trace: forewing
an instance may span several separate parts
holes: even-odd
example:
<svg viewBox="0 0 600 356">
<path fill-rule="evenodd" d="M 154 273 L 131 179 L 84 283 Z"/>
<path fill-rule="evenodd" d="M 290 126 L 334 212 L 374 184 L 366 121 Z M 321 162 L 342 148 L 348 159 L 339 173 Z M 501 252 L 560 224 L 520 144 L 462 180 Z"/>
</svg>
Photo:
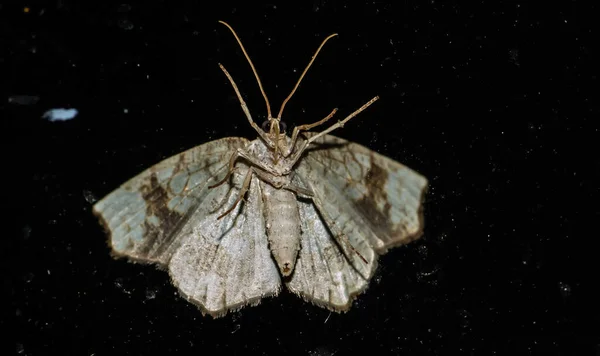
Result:
<svg viewBox="0 0 600 356">
<path fill-rule="evenodd" d="M 202 311 L 214 316 L 224 315 L 228 310 L 238 309 L 245 305 L 258 303 L 262 297 L 277 295 L 281 285 L 279 273 L 269 250 L 263 211 L 263 203 L 259 181 L 256 177 L 252 179 L 246 200 L 238 205 L 234 210 L 219 220 L 216 218 L 233 205 L 239 193 L 239 186 L 245 172 L 241 169 L 234 176 L 239 181 L 229 192 L 227 197 L 214 212 L 206 215 L 196 213 L 192 218 L 189 225 L 191 229 L 187 231 L 180 248 L 174 254 L 169 264 L 169 272 L 174 284 L 187 299 L 200 307 Z M 219 187 L 215 190 L 229 191 L 229 187 Z"/>
<path fill-rule="evenodd" d="M 144 171 L 115 190 L 94 205 L 93 212 L 98 216 L 110 236 L 109 242 L 115 255 L 128 257 L 134 260 L 144 262 L 154 262 L 164 266 L 181 243 L 181 232 L 191 216 L 195 213 L 211 191 L 208 187 L 216 182 L 225 174 L 230 157 L 237 148 L 242 148 L 248 144 L 247 139 L 230 137 L 214 141 L 198 146 L 166 159 Z M 207 212 L 200 210 L 198 219 Z"/>
<path fill-rule="evenodd" d="M 359 229 L 356 233 L 367 237 L 378 253 L 382 254 L 392 247 L 410 242 L 420 237 L 423 229 L 422 203 L 427 186 L 426 178 L 400 163 L 357 144 L 331 135 L 325 135 L 315 141 L 313 146 L 306 151 L 299 164 L 296 171 L 314 193 L 316 198 L 323 203 L 321 209 L 327 211 L 332 215 L 339 216 L 344 220 L 350 221 Z"/>
</svg>

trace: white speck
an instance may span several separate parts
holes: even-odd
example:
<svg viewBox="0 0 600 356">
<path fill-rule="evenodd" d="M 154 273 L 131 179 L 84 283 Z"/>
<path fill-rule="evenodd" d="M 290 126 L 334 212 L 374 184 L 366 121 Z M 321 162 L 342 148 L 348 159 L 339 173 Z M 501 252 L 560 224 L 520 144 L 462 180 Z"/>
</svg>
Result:
<svg viewBox="0 0 600 356">
<path fill-rule="evenodd" d="M 56 121 L 64 121 L 72 119 L 78 114 L 78 110 L 73 108 L 69 109 L 60 108 L 56 109 L 52 109 L 45 112 L 42 116 L 42 118 L 46 119 L 53 122 Z"/>
<path fill-rule="evenodd" d="M 146 298 L 147 300 L 151 300 L 156 298 L 156 291 L 148 289 L 146 292 Z"/>
<path fill-rule="evenodd" d="M 91 191 L 87 190 L 83 190 L 83 194 L 84 198 L 87 202 L 91 204 L 96 202 L 97 200 L 97 199 Z"/>
<path fill-rule="evenodd" d="M 40 97 L 33 95 L 13 95 L 8 98 L 8 103 L 19 105 L 33 105 L 37 103 L 39 101 Z"/>
</svg>

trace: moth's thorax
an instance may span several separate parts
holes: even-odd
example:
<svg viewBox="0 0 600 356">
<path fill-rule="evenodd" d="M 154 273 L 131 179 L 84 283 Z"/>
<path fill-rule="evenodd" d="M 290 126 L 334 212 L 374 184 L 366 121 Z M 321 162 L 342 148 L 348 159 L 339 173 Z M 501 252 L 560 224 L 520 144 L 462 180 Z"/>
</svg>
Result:
<svg viewBox="0 0 600 356">
<path fill-rule="evenodd" d="M 271 168 L 273 172 L 280 176 L 288 175 L 291 157 L 283 157 L 281 152 L 279 151 L 275 154 L 275 149 L 268 147 L 262 139 L 255 139 L 247 148 L 248 153 Z M 291 143 L 291 139 L 284 134 L 280 134 L 280 141 L 282 141 L 284 147 L 288 147 Z"/>
<path fill-rule="evenodd" d="M 285 277 L 289 276 L 293 272 L 300 247 L 301 230 L 299 213 L 296 195 L 290 191 L 285 189 L 277 189 L 268 184 L 262 183 L 263 203 L 265 207 L 264 213 L 269 244 L 269 247 L 281 273 Z"/>
</svg>

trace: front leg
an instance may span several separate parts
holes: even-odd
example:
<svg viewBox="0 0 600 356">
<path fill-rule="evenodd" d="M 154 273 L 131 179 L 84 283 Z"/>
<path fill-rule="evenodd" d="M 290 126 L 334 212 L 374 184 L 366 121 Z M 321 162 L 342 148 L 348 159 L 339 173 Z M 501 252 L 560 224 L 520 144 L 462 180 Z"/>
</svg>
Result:
<svg viewBox="0 0 600 356">
<path fill-rule="evenodd" d="M 373 103 L 380 98 L 376 96 L 358 109 L 349 115 L 344 119 L 331 126 L 325 130 L 318 133 L 303 142 L 301 147 L 296 151 L 294 155 L 289 162 L 287 169 L 288 173 L 290 171 L 300 158 L 304 152 L 309 146 L 313 142 L 317 139 L 325 135 L 338 128 L 343 127 L 344 124 L 364 110 Z M 333 115 L 334 111 L 326 119 Z"/>
<path fill-rule="evenodd" d="M 307 131 L 324 123 L 330 119 L 336 113 L 338 109 L 336 107 L 330 114 L 321 120 L 312 124 L 307 124 L 294 127 L 289 147 L 284 149 L 280 147 L 280 149 L 283 153 L 283 156 L 287 158 L 292 152 L 295 146 L 298 135 L 302 131 Z"/>
<path fill-rule="evenodd" d="M 264 131 L 259 128 L 252 118 L 246 103 L 245 102 L 242 97 L 237 86 L 233 80 L 231 76 L 225 68 L 224 66 L 219 63 L 219 66 L 226 76 L 230 82 L 237 96 L 240 103 L 242 109 L 250 124 L 258 134 L 270 148 L 274 148 L 275 144 L 268 136 Z M 269 111 L 269 106 L 267 100 L 267 107 Z M 270 110 L 269 112 L 268 117 L 270 117 Z M 260 86 L 260 80 L 259 83 Z"/>
</svg>

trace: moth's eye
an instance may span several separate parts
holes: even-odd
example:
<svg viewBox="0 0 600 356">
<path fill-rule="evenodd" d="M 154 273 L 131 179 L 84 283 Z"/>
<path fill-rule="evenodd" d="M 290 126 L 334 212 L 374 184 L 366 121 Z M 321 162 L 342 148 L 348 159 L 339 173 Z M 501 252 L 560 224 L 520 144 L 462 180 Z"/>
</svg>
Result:
<svg viewBox="0 0 600 356">
<path fill-rule="evenodd" d="M 269 127 L 270 129 L 269 122 L 268 120 L 265 120 L 262 124 L 261 126 L 263 131 L 265 132 L 269 132 Z"/>
<path fill-rule="evenodd" d="M 270 126 L 270 122 L 267 120 L 262 123 L 261 127 L 264 132 L 269 132 Z M 280 121 L 280 131 L 281 133 L 285 133 L 287 129 L 287 124 L 286 126 L 285 122 Z"/>
</svg>

